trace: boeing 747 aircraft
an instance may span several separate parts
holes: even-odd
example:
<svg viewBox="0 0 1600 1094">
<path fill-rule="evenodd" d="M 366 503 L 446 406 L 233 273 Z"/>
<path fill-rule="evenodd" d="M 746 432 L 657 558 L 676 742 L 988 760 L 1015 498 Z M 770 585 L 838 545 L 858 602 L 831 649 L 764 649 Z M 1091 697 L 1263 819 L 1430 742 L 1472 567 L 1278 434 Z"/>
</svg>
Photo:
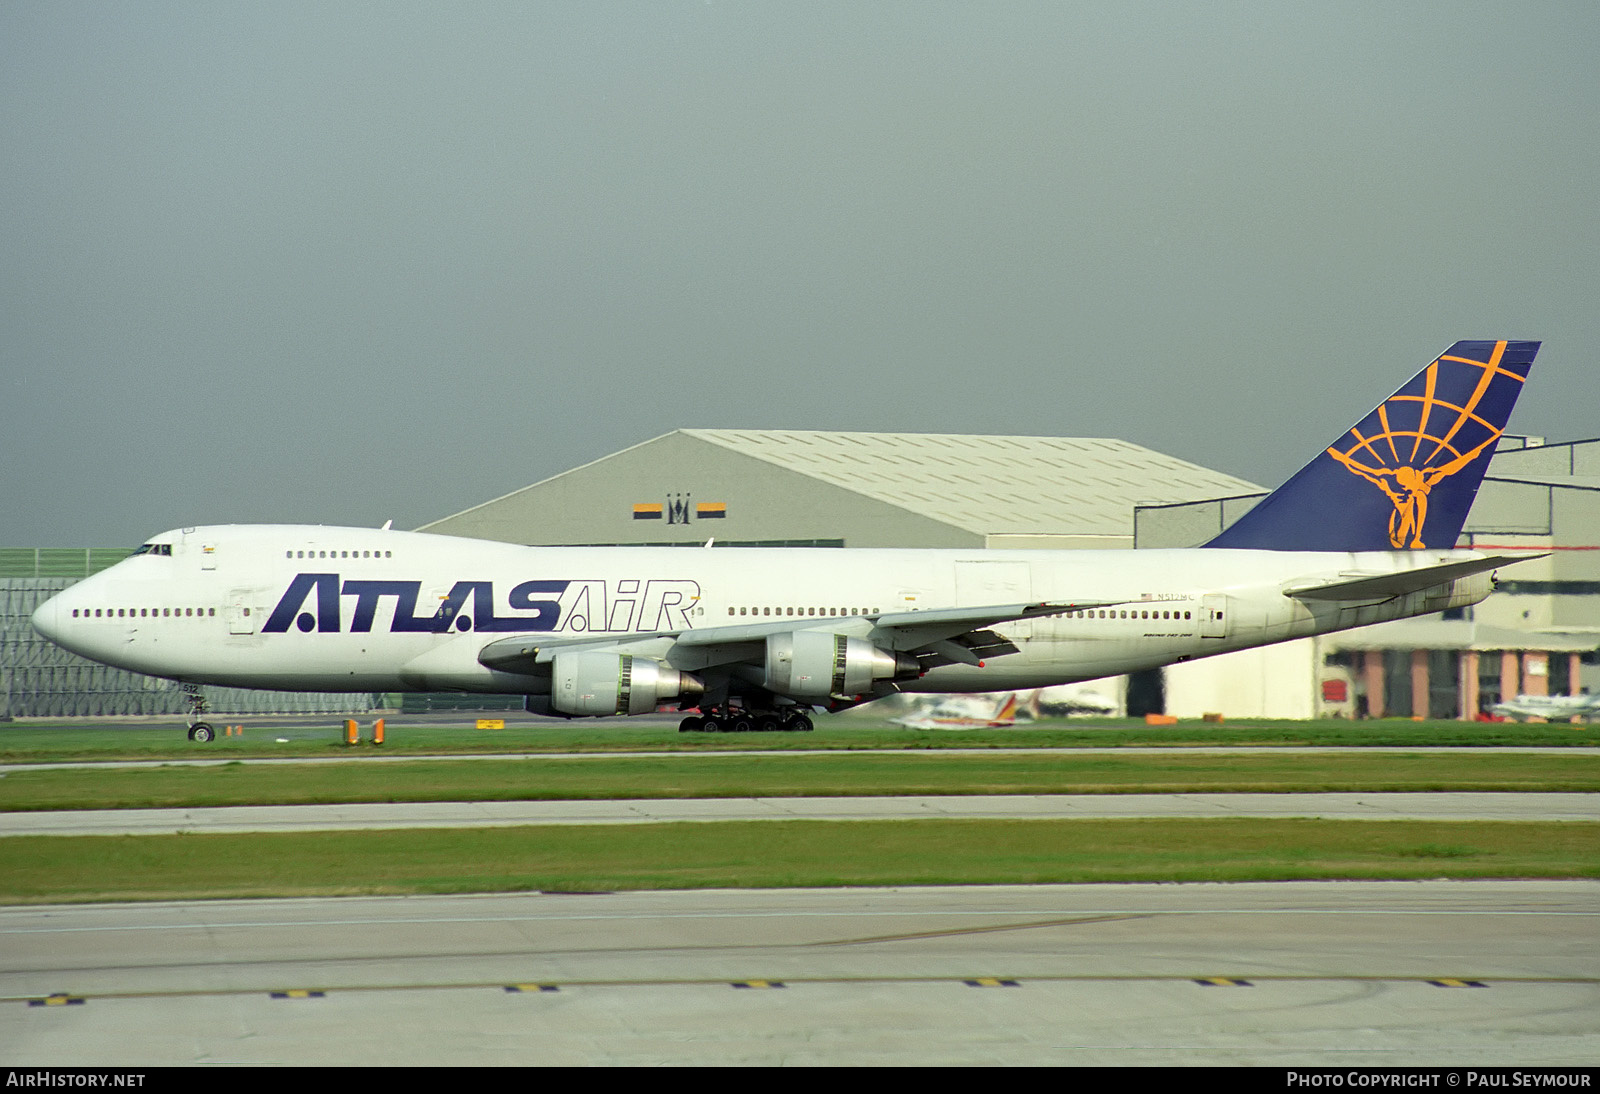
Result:
<svg viewBox="0 0 1600 1094">
<path fill-rule="evenodd" d="M 400 690 L 523 694 L 530 712 L 567 718 L 682 710 L 684 729 L 809 729 L 812 709 L 838 710 L 896 692 L 1028 691 L 1477 603 L 1490 593 L 1492 570 L 1519 559 L 1454 549 L 1467 513 L 1539 346 L 1538 342 L 1462 341 L 1452 346 L 1257 506 L 1203 547 L 1181 550 L 1093 551 L 540 548 L 396 531 L 314 526 L 188 527 L 156 536 L 126 560 L 61 592 L 35 611 L 35 630 L 67 649 L 99 662 L 188 684 L 323 691 Z M 211 727 L 192 718 L 191 737 L 210 739 Z"/>
</svg>

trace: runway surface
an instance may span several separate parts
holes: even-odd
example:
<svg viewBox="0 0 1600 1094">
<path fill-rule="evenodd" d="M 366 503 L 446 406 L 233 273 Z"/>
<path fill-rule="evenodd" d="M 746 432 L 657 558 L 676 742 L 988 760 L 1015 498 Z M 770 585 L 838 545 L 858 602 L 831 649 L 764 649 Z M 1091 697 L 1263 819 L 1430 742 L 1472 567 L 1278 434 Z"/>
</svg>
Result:
<svg viewBox="0 0 1600 1094">
<path fill-rule="evenodd" d="M 434 1065 L 533 1064 L 741 1065 L 1250 1064 L 1285 1066 L 1592 1066 L 1600 1052 L 1600 881 L 1434 881 L 710 891 L 281 900 L 0 908 L 0 1064 L 103 1066 L 271 1064 Z M 1370 793 L 996 796 L 426 803 L 0 813 L 0 836 L 809 819 L 1297 816 L 1357 819 L 1600 820 L 1600 794 Z"/>
<path fill-rule="evenodd" d="M 1593 1065 L 1600 1052 L 1600 882 L 1434 882 L 1040 886 L 853 890 L 777 890 L 245 901 L 0 909 L 0 1062 L 7 1065 L 312 1064 L 1256 1064 L 1286 1066 Z"/>
<path fill-rule="evenodd" d="M 13 812 L 0 814 L 0 837 L 27 835 L 104 835 L 506 826 L 817 819 L 846 820 L 990 818 L 1045 819 L 1128 817 L 1302 817 L 1355 819 L 1500 820 L 1600 820 L 1600 793 L 1429 793 L 1197 794 L 1003 795 L 872 797 L 608 800 L 600 801 L 391 803 L 158 809 Z"/>
</svg>

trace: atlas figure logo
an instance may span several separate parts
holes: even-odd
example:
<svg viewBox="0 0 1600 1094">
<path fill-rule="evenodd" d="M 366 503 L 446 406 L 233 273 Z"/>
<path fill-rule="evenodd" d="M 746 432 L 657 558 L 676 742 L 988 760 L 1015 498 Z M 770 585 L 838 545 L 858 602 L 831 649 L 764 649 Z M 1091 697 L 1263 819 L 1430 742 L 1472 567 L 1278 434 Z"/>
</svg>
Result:
<svg viewBox="0 0 1600 1094">
<path fill-rule="evenodd" d="M 285 633 L 293 626 L 302 632 L 337 633 L 344 631 L 344 599 L 353 598 L 348 633 L 371 633 L 385 601 L 393 601 L 387 629 L 391 633 L 492 632 L 646 633 L 691 628 L 690 614 L 701 596 L 697 581 L 676 579 L 566 580 L 528 580 L 513 586 L 506 598 L 502 615 L 493 581 L 457 580 L 447 590 L 436 586 L 437 609 L 425 615 L 416 614 L 423 585 L 422 581 L 342 579 L 335 573 L 300 573 L 292 580 L 262 629 L 264 633 Z"/>
<path fill-rule="evenodd" d="M 1504 431 L 1480 414 L 1478 409 L 1498 377 L 1521 384 L 1525 377 L 1500 366 L 1507 344 L 1498 341 L 1486 362 L 1447 354 L 1437 359 L 1418 379 L 1423 380 L 1421 391 L 1401 390 L 1350 431 L 1350 444 L 1342 450 L 1335 444 L 1326 454 L 1382 490 L 1394 507 L 1388 522 L 1388 541 L 1394 549 L 1424 549 L 1423 531 L 1427 519 L 1429 495 L 1435 485 L 1462 471 L 1494 446 Z"/>
</svg>

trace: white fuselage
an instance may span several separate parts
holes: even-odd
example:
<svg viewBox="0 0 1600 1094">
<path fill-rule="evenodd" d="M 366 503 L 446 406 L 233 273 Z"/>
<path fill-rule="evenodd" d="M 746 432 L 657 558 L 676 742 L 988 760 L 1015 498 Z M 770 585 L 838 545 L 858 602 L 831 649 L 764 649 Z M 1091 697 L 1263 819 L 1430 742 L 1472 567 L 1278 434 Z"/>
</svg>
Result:
<svg viewBox="0 0 1600 1094">
<path fill-rule="evenodd" d="M 312 526 L 224 526 L 187 529 L 155 537 L 151 548 L 71 587 L 44 604 L 33 617 L 38 631 L 69 650 L 106 664 L 184 682 L 295 690 L 452 690 L 515 693 L 536 691 L 535 679 L 482 666 L 477 655 L 489 643 L 520 634 L 567 641 L 793 620 L 794 629 L 870 633 L 869 617 L 890 613 L 1040 601 L 1056 604 L 1117 603 L 993 626 L 1019 650 L 979 665 L 945 664 L 897 687 L 904 691 L 967 692 L 1034 688 L 1105 676 L 1478 602 L 1490 591 L 1487 574 L 1462 578 L 1419 592 L 1361 603 L 1298 600 L 1284 589 L 1352 573 L 1380 574 L 1483 557 L 1472 552 L 1440 550 L 1344 553 L 1231 550 L 1050 551 L 677 548 L 538 548 L 398 531 Z"/>
</svg>

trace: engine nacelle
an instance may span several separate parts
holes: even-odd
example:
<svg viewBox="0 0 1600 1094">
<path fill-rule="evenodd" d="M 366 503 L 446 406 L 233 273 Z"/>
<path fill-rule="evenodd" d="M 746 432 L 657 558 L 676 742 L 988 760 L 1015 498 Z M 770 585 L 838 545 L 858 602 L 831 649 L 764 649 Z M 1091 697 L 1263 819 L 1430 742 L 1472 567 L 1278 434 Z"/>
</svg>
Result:
<svg viewBox="0 0 1600 1094">
<path fill-rule="evenodd" d="M 832 694 L 859 695 L 871 691 L 875 681 L 916 676 L 920 670 L 916 659 L 877 648 L 865 639 L 819 631 L 794 631 L 767 637 L 764 687 L 780 694 L 798 697 L 825 697 Z"/>
<path fill-rule="evenodd" d="M 564 713 L 583 716 L 610 716 L 649 713 L 666 700 L 676 699 L 692 701 L 704 692 L 704 682 L 691 674 L 672 669 L 653 659 L 612 652 L 597 651 L 556 653 L 553 660 L 550 706 Z"/>
</svg>

